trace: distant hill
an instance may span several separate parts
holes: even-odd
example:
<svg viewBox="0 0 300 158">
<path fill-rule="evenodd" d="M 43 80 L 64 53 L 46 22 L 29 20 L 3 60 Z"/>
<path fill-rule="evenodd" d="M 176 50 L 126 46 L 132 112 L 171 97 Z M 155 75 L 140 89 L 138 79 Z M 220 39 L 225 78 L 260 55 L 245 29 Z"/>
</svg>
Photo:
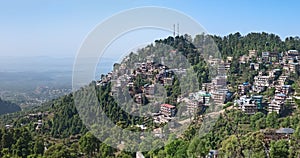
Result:
<svg viewBox="0 0 300 158">
<path fill-rule="evenodd" d="M 0 115 L 10 113 L 16 112 L 21 110 L 21 108 L 17 105 L 8 101 L 5 101 L 0 98 Z"/>
</svg>

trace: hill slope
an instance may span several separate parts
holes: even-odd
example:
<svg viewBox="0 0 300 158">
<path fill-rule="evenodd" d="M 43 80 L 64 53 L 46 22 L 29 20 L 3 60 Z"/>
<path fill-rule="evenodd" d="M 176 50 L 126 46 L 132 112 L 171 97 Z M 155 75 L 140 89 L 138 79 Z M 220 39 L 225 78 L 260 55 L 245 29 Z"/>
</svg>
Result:
<svg viewBox="0 0 300 158">
<path fill-rule="evenodd" d="M 8 101 L 5 101 L 0 98 L 0 115 L 10 113 L 16 112 L 21 110 L 21 108 L 17 105 Z"/>
</svg>

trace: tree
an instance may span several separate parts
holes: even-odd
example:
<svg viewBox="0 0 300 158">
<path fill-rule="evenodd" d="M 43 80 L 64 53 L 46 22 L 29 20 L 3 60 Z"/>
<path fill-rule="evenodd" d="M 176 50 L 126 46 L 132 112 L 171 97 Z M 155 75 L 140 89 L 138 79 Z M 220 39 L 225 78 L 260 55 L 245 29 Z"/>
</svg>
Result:
<svg viewBox="0 0 300 158">
<path fill-rule="evenodd" d="M 4 158 L 10 158 L 13 156 L 10 154 L 10 150 L 7 148 L 3 148 L 1 152 L 1 156 Z"/>
<path fill-rule="evenodd" d="M 39 138 L 35 141 L 33 149 L 34 153 L 34 154 L 39 155 L 43 155 L 44 151 L 44 140 L 41 138 Z"/>
<path fill-rule="evenodd" d="M 290 126 L 290 121 L 291 123 L 290 118 L 291 117 L 285 117 L 287 118 L 283 118 L 282 122 L 280 124 L 281 127 L 285 127 L 286 128 Z"/>
<path fill-rule="evenodd" d="M 46 151 L 44 155 L 45 157 L 58 158 L 76 158 L 75 154 L 73 154 L 71 150 L 63 144 L 57 144 L 50 146 L 47 151 Z"/>
<path fill-rule="evenodd" d="M 280 140 L 275 142 L 273 142 L 275 141 L 271 142 L 270 152 L 270 156 L 273 158 L 288 158 L 289 152 L 289 148 L 288 141 L 284 140 Z"/>
<path fill-rule="evenodd" d="M 266 123 L 267 127 L 273 128 L 277 128 L 278 126 L 278 119 L 277 121 L 278 117 L 278 114 L 275 112 L 271 112 L 273 113 L 269 113 L 266 118 Z"/>
<path fill-rule="evenodd" d="M 261 129 L 256 127 L 256 122 L 260 119 L 265 117 L 265 115 L 263 113 L 259 112 L 256 113 L 250 117 L 250 126 L 254 129 Z"/>
<path fill-rule="evenodd" d="M 267 128 L 266 127 L 266 118 L 260 118 L 260 119 L 256 121 L 255 125 L 255 129 L 258 129 L 256 130 L 261 129 Z"/>
<path fill-rule="evenodd" d="M 223 141 L 222 140 L 221 146 L 221 150 L 224 154 L 225 157 L 240 157 L 238 150 L 239 150 L 241 146 L 240 146 L 238 142 L 238 138 L 234 135 L 233 135 L 229 137 Z"/>
<path fill-rule="evenodd" d="M 28 128 L 22 128 L 21 130 L 21 134 L 18 139 L 16 143 L 14 144 L 12 148 L 13 150 L 13 154 L 21 157 L 26 157 L 31 154 L 30 147 L 30 146 L 32 139 L 31 135 L 27 129 Z"/>
<path fill-rule="evenodd" d="M 12 143 L 13 145 L 14 139 L 13 141 L 13 137 L 12 135 L 9 131 L 3 130 L 3 132 L 1 140 L 1 147 L 4 148 L 9 148 L 10 150 Z"/>
<path fill-rule="evenodd" d="M 134 157 L 130 155 L 130 154 L 123 151 L 119 154 L 118 155 L 117 157 L 120 158 L 130 158 Z"/>
<path fill-rule="evenodd" d="M 89 132 L 88 132 L 83 136 L 81 137 L 79 141 L 80 149 L 80 150 L 86 154 L 91 157 L 94 155 L 94 151 L 95 152 L 99 149 L 100 143 L 100 142 L 94 135 Z"/>
<path fill-rule="evenodd" d="M 201 156 L 201 157 L 205 157 L 208 153 L 209 152 L 209 148 L 207 140 L 203 138 L 195 137 L 196 138 L 192 139 L 188 147 L 187 153 L 188 157 L 193 157 L 195 158 Z"/>
<path fill-rule="evenodd" d="M 20 157 L 25 157 L 30 154 L 29 147 L 28 148 L 28 143 L 24 137 L 20 137 L 17 141 L 16 144 L 13 145 L 13 154 Z"/>
<path fill-rule="evenodd" d="M 244 136 L 245 140 L 244 138 L 243 142 L 245 146 L 245 150 L 246 149 L 249 156 L 250 157 L 259 157 L 261 158 L 266 157 L 266 153 L 265 155 L 263 140 L 264 136 L 263 134 L 259 132 L 254 132 L 256 133 L 251 133 Z"/>
<path fill-rule="evenodd" d="M 298 126 L 292 136 L 290 140 L 290 146 L 289 153 L 289 157 L 300 157 L 300 127 Z"/>
<path fill-rule="evenodd" d="M 115 155 L 114 154 L 115 151 L 116 153 L 116 149 L 113 148 L 113 147 L 106 145 L 108 144 L 102 143 L 100 147 L 100 154 L 101 156 L 99 157 L 107 157 Z"/>
<path fill-rule="evenodd" d="M 186 152 L 182 153 L 182 149 L 186 149 L 187 147 L 186 141 L 185 143 L 184 141 L 179 139 L 175 139 L 175 140 L 165 146 L 165 151 L 168 157 L 175 157 L 175 155 L 182 155 L 180 156 L 186 157 Z"/>
</svg>

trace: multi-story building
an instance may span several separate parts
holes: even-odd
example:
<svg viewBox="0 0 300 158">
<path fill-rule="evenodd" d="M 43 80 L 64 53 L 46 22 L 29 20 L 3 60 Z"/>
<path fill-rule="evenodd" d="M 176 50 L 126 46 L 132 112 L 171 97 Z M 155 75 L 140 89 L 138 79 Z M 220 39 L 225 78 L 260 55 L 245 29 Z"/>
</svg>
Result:
<svg viewBox="0 0 300 158">
<path fill-rule="evenodd" d="M 281 114 L 284 109 L 284 104 L 286 99 L 286 95 L 282 93 L 277 93 L 279 94 L 275 94 L 275 96 L 273 100 L 271 102 L 268 107 L 268 110 L 269 114 L 271 112 L 275 112 L 279 114 Z"/>
<path fill-rule="evenodd" d="M 168 104 L 162 104 L 160 108 L 160 113 L 168 117 L 174 117 L 176 113 L 176 107 L 172 105 Z"/>
<path fill-rule="evenodd" d="M 277 81 L 278 85 L 282 85 L 283 86 L 285 82 L 288 77 L 288 76 L 281 75 L 278 79 Z"/>
<path fill-rule="evenodd" d="M 216 86 L 221 87 L 225 87 L 226 85 L 226 77 L 224 76 L 218 76 L 212 80 L 212 83 Z"/>
<path fill-rule="evenodd" d="M 267 52 L 262 52 L 262 60 L 265 61 L 269 61 L 269 54 L 271 53 Z"/>
<path fill-rule="evenodd" d="M 202 101 L 192 100 L 188 100 L 187 105 L 187 112 L 194 114 L 196 114 L 196 113 L 201 111 L 203 107 L 203 105 L 204 105 Z"/>
<path fill-rule="evenodd" d="M 248 103 L 243 105 L 242 107 L 241 105 L 241 110 L 246 114 L 252 115 L 256 113 L 258 110 L 256 105 L 252 102 L 253 103 Z"/>
<path fill-rule="evenodd" d="M 226 97 L 226 92 L 222 91 L 221 91 L 217 90 L 219 91 L 214 91 L 211 93 L 213 101 L 215 102 L 213 103 L 220 104 L 224 104 Z"/>
<path fill-rule="evenodd" d="M 254 95 L 256 96 L 252 96 L 252 98 L 255 102 L 255 104 L 256 104 L 258 109 L 262 109 L 263 108 L 262 105 L 263 96 L 261 95 Z"/>
<path fill-rule="evenodd" d="M 202 83 L 202 91 L 205 91 L 209 92 L 213 90 L 213 84 L 211 83 Z"/>
<path fill-rule="evenodd" d="M 258 111 L 258 107 L 255 100 L 246 96 L 242 96 L 238 101 L 237 99 L 235 103 L 238 105 L 238 108 L 245 113 L 250 115 L 254 114 Z"/>
<path fill-rule="evenodd" d="M 279 53 L 275 52 L 271 52 L 270 54 L 269 52 L 269 58 L 268 58 L 270 62 L 279 62 Z"/>
<path fill-rule="evenodd" d="M 218 63 L 218 67 L 217 70 L 218 76 L 226 76 L 227 72 L 230 68 L 230 65 L 232 64 L 225 62 L 221 61 L 221 63 Z"/>
<path fill-rule="evenodd" d="M 282 93 L 277 93 L 279 94 L 275 94 L 274 100 L 277 101 L 284 103 L 285 99 L 286 99 L 286 95 Z"/>
<path fill-rule="evenodd" d="M 299 64 L 297 63 L 290 63 L 288 64 L 289 70 L 291 73 L 299 73 L 300 69 L 299 68 Z"/>
<path fill-rule="evenodd" d="M 288 95 L 290 93 L 291 89 L 291 85 L 283 85 L 281 90 L 281 94 L 282 92 L 283 94 Z"/>
<path fill-rule="evenodd" d="M 293 57 L 297 58 L 299 55 L 299 54 L 298 50 L 288 50 L 287 52 L 287 56 L 292 57 Z"/>
<path fill-rule="evenodd" d="M 272 101 L 268 106 L 268 111 L 269 113 L 274 112 L 278 113 L 276 114 L 281 114 L 282 110 L 283 112 L 284 107 L 284 103 L 283 103 L 279 101 L 272 100 Z"/>
<path fill-rule="evenodd" d="M 264 86 L 268 87 L 270 85 L 271 81 L 271 80 L 270 76 L 255 76 L 254 79 L 254 85 L 257 86 Z"/>
<path fill-rule="evenodd" d="M 253 90 L 256 92 L 260 92 L 264 91 L 267 86 L 268 88 L 273 80 L 273 78 L 269 76 L 263 76 L 262 74 L 258 74 L 260 75 L 254 77 Z"/>
<path fill-rule="evenodd" d="M 203 102 L 205 106 L 209 106 L 210 104 L 210 102 L 211 94 L 207 93 L 203 93 L 202 95 L 201 93 L 202 101 Z"/>
</svg>

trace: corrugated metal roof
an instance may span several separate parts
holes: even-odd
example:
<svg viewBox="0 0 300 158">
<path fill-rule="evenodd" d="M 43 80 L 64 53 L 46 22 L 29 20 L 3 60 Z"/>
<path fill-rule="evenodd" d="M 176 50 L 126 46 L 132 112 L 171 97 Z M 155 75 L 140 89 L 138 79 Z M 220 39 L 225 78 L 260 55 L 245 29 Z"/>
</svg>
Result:
<svg viewBox="0 0 300 158">
<path fill-rule="evenodd" d="M 281 128 L 277 130 L 276 129 L 276 133 L 283 134 L 293 134 L 294 133 L 294 129 L 290 128 Z"/>
</svg>

